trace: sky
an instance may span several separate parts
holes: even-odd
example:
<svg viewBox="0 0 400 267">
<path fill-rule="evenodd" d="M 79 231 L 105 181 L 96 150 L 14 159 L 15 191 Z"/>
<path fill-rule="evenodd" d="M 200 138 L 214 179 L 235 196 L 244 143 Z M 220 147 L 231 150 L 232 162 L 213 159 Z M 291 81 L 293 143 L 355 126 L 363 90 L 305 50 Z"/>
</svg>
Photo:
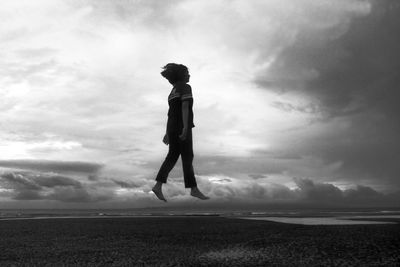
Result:
<svg viewBox="0 0 400 267">
<path fill-rule="evenodd" d="M 400 3 L 395 0 L 251 0 L 167 0 L 101 0 L 17 0 L 4 2 L 0 7 L 0 152 L 0 208 L 70 208 L 217 207 L 264 207 L 276 205 L 294 206 L 300 204 L 309 207 L 400 206 L 400 139 L 400 110 L 399 105 L 400 63 Z M 170 202 L 162 204 L 150 191 L 159 168 L 169 148 L 162 143 L 168 112 L 167 98 L 172 86 L 160 75 L 161 67 L 170 62 L 185 64 L 189 68 L 194 100 L 194 168 L 199 188 L 212 199 L 204 202 L 190 197 L 188 189 L 184 189 L 180 159 L 170 175 L 163 192 Z"/>
</svg>

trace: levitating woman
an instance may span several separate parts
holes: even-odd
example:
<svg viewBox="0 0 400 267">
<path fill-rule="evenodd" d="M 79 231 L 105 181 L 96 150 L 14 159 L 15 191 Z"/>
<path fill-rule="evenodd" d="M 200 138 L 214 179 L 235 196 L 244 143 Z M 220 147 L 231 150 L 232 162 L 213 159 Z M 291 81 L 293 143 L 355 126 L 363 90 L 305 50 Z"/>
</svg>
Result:
<svg viewBox="0 0 400 267">
<path fill-rule="evenodd" d="M 161 75 L 169 81 L 173 86 L 172 90 L 168 97 L 168 101 L 169 107 L 166 133 L 163 139 L 164 144 L 169 145 L 169 151 L 156 177 L 156 183 L 152 190 L 160 200 L 166 201 L 162 191 L 162 184 L 166 183 L 169 172 L 172 170 L 181 154 L 185 188 L 191 188 L 191 195 L 203 200 L 210 199 L 199 191 L 197 185 L 192 164 L 193 160 L 193 151 L 192 128 L 194 127 L 193 120 L 193 99 L 190 85 L 188 84 L 190 76 L 187 67 L 180 64 L 170 63 L 163 67 Z"/>
</svg>

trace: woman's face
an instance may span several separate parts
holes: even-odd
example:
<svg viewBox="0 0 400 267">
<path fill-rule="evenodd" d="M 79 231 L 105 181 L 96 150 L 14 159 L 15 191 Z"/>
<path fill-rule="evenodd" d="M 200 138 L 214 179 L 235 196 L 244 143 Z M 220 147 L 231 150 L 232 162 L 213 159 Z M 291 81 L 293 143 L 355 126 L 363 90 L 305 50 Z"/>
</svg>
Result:
<svg viewBox="0 0 400 267">
<path fill-rule="evenodd" d="M 190 78 L 189 72 L 188 74 L 187 72 L 184 79 L 184 82 L 187 82 L 185 83 L 189 82 Z"/>
</svg>

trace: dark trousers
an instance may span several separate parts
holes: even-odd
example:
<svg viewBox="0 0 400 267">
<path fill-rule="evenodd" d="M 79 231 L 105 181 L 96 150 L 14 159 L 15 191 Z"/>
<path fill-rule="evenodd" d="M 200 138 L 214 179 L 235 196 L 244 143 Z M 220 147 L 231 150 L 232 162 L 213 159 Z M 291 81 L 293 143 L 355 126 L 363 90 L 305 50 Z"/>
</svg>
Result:
<svg viewBox="0 0 400 267">
<path fill-rule="evenodd" d="M 156 178 L 156 181 L 166 183 L 168 175 L 173 168 L 181 154 L 182 165 L 183 169 L 184 179 L 185 188 L 189 188 L 197 186 L 192 163 L 194 155 L 193 154 L 193 149 L 192 130 L 189 128 L 186 139 L 183 142 L 179 137 L 180 133 L 176 132 L 168 132 L 169 144 L 169 150 L 167 155 L 164 161 L 161 166 Z"/>
</svg>

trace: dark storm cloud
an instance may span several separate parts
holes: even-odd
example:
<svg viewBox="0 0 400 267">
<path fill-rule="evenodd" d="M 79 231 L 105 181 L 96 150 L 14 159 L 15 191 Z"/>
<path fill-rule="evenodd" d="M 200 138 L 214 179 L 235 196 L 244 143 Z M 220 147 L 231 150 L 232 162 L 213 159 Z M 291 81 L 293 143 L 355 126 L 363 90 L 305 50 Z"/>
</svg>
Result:
<svg viewBox="0 0 400 267">
<path fill-rule="evenodd" d="M 254 179 L 257 179 L 266 178 L 269 176 L 262 174 L 248 174 L 248 176 Z"/>
<path fill-rule="evenodd" d="M 282 200 L 297 201 L 297 193 L 294 191 L 283 185 L 267 183 L 262 183 L 251 181 L 240 181 L 232 178 L 230 182 L 219 183 L 218 179 L 213 179 L 213 183 L 208 185 L 204 183 L 200 185 L 210 191 L 206 192 L 213 200 L 220 201 L 247 202 L 249 203 L 253 201 L 264 201 L 267 203 L 274 202 L 278 202 Z"/>
<path fill-rule="evenodd" d="M 327 69 L 322 68 L 324 62 L 318 62 L 317 67 L 321 75 L 315 80 L 311 82 L 309 87 L 312 93 L 317 95 L 327 107 L 331 108 L 333 115 L 343 115 L 374 109 L 393 119 L 393 123 L 399 123 L 398 116 L 400 109 L 396 101 L 400 96 L 398 88 L 400 84 L 400 52 L 398 48 L 400 37 L 397 33 L 400 31 L 400 4 L 392 1 L 375 1 L 372 12 L 369 16 L 355 20 L 347 33 L 325 49 L 342 50 L 345 54 L 338 64 Z"/>
<path fill-rule="evenodd" d="M 95 201 L 86 189 L 82 188 L 64 187 L 57 187 L 53 192 L 46 196 L 46 199 L 52 200 L 56 200 L 64 202 L 90 202 Z"/>
<path fill-rule="evenodd" d="M 252 157 L 244 156 L 204 155 L 195 155 L 194 160 L 194 168 L 196 175 L 203 175 L 213 177 L 216 174 L 221 174 L 226 178 L 238 178 L 239 176 L 246 180 L 248 176 L 253 179 L 260 179 L 280 175 L 287 176 L 287 172 L 294 169 L 295 170 L 301 168 L 302 164 L 307 164 L 307 159 L 303 159 L 299 152 L 291 151 L 293 149 L 288 148 L 287 151 L 277 150 L 279 151 L 274 151 L 262 149 L 251 149 Z M 182 168 L 179 160 L 169 175 L 170 179 L 178 178 L 176 180 L 182 180 Z M 160 160 L 155 161 L 148 161 L 143 165 L 150 169 L 157 170 L 160 166 Z M 293 172 L 287 179 L 291 179 L 291 175 L 300 175 L 305 176 L 308 174 Z M 312 166 L 312 168 L 323 168 L 323 166 L 317 165 Z"/>
<path fill-rule="evenodd" d="M 111 179 L 113 182 L 122 188 L 139 188 L 137 187 L 143 186 L 143 181 L 126 181 L 114 179 Z"/>
<path fill-rule="evenodd" d="M 380 183 L 387 187 L 394 186 L 399 187 L 400 157 L 400 106 L 397 101 L 400 97 L 400 51 L 398 47 L 400 40 L 400 3 L 389 0 L 371 1 L 372 7 L 371 12 L 365 16 L 353 18 L 347 27 L 343 27 L 341 34 L 337 34 L 338 28 L 333 28 L 324 32 L 306 32 L 299 36 L 297 41 L 283 50 L 271 67 L 269 76 L 259 76 L 255 82 L 260 86 L 284 94 L 294 94 L 308 97 L 312 102 L 303 106 L 287 102 L 275 102 L 274 106 L 282 111 L 321 114 L 321 123 L 336 124 L 329 135 L 303 134 L 303 145 L 298 145 L 297 152 L 302 155 L 311 155 L 322 159 L 327 162 L 342 161 L 343 165 L 339 173 L 350 181 L 364 180 L 374 184 Z"/>
<path fill-rule="evenodd" d="M 268 154 L 266 157 L 263 152 L 268 153 L 263 150 L 261 157 L 254 157 L 250 161 L 248 157 L 242 156 L 218 156 L 196 155 L 194 159 L 194 169 L 196 174 L 201 175 L 212 175 L 218 173 L 228 176 L 235 177 L 239 174 L 242 174 L 246 176 L 249 174 L 280 174 L 288 169 L 287 160 L 292 160 L 295 155 L 285 154 Z M 182 169 L 180 159 L 170 173 L 169 177 L 182 177 Z M 159 160 L 157 161 L 148 161 L 144 166 L 154 170 L 159 168 L 160 162 Z M 285 159 L 280 158 L 285 156 Z"/>
<path fill-rule="evenodd" d="M 109 190 L 102 188 L 88 188 L 90 187 L 76 188 L 72 187 L 57 187 L 52 190 L 49 194 L 42 198 L 48 200 L 54 200 L 62 202 L 88 203 L 96 203 L 104 201 L 111 200 L 114 196 L 113 192 Z"/>
<path fill-rule="evenodd" d="M 33 190 L 19 190 L 21 191 L 16 191 L 14 196 L 13 199 L 18 200 L 40 200 L 44 198 L 40 193 L 40 192 Z"/>
<path fill-rule="evenodd" d="M 324 32 L 303 32 L 293 44 L 284 49 L 269 70 L 270 76 L 261 76 L 256 79 L 256 83 L 269 89 L 276 89 L 283 93 L 293 91 L 301 91 L 307 95 L 316 98 L 331 116 L 345 115 L 373 108 L 388 114 L 394 115 L 399 114 L 400 108 L 393 99 L 397 99 L 400 95 L 398 88 L 400 81 L 399 71 L 400 67 L 398 44 L 400 40 L 400 36 L 396 33 L 400 32 L 400 4 L 390 0 L 383 1 L 373 1 L 372 10 L 369 15 L 358 18 L 353 18 L 346 33 L 342 35 L 335 34 L 336 27 Z M 288 110 L 312 111 L 318 108 L 314 105 L 307 107 L 296 107 L 291 104 L 277 103 L 278 107 Z"/>
<path fill-rule="evenodd" d="M 364 120 L 369 120 L 369 122 L 363 123 L 356 123 L 349 127 L 345 133 L 334 135 L 331 139 L 320 137 L 313 139 L 313 148 L 304 149 L 305 153 L 317 155 L 329 162 L 338 161 L 343 162 L 341 170 L 342 175 L 346 177 L 353 177 L 353 180 L 362 180 L 371 181 L 370 184 L 380 184 L 395 188 L 400 186 L 400 182 L 398 178 L 400 171 L 400 153 L 399 155 L 400 147 L 398 139 L 398 135 L 390 130 L 392 124 L 384 125 L 378 123 L 374 123 L 374 119 L 366 117 Z"/>
<path fill-rule="evenodd" d="M 322 201 L 326 202 L 335 201 L 343 197 L 343 192 L 337 187 L 331 184 L 325 183 L 315 183 L 309 179 L 298 179 L 294 178 L 295 182 L 299 189 L 298 191 L 302 198 L 306 200 L 318 201 Z"/>
<path fill-rule="evenodd" d="M 242 173 L 247 175 L 249 173 L 265 173 L 272 174 L 281 173 L 287 169 L 286 163 L 281 160 L 277 160 L 272 157 L 267 160 L 262 157 L 252 158 L 250 161 L 248 157 L 230 156 L 196 156 L 194 160 L 196 166 L 196 170 L 198 169 L 201 174 L 206 174 L 223 173 L 229 176 L 230 175 L 235 176 L 235 174 Z"/>
<path fill-rule="evenodd" d="M 73 162 L 59 161 L 37 160 L 0 160 L 0 167 L 13 168 L 34 170 L 38 171 L 59 172 L 67 172 L 90 173 L 94 173 L 98 171 L 102 168 L 101 164 L 85 162 Z"/>
<path fill-rule="evenodd" d="M 77 188 L 83 187 L 82 186 L 82 184 L 74 179 L 68 177 L 60 176 L 53 176 L 49 177 L 37 176 L 34 180 L 38 185 L 51 188 L 53 187 L 62 186 L 71 186 Z"/>
<path fill-rule="evenodd" d="M 0 175 L 0 185 L 4 188 L 13 190 L 12 198 L 18 200 L 55 200 L 63 202 L 95 202 L 110 199 L 113 195 L 109 192 L 102 192 L 103 188 L 92 188 L 88 185 L 83 184 L 73 178 L 55 175 L 50 175 L 41 173 L 25 172 L 7 172 Z"/>
<path fill-rule="evenodd" d="M 343 190 L 332 184 L 326 183 L 317 183 L 309 179 L 303 179 L 295 178 L 294 180 L 298 188 L 295 192 L 299 194 L 301 201 L 318 204 L 342 205 L 347 207 L 356 206 L 396 206 L 400 204 L 400 191 L 395 193 L 385 194 L 378 192 L 372 188 L 367 186 L 357 185 L 356 188 Z"/>
<path fill-rule="evenodd" d="M 89 174 L 87 178 L 88 178 L 89 181 L 95 181 L 99 180 L 99 179 L 98 175 L 94 174 Z"/>
<path fill-rule="evenodd" d="M 301 205 L 309 207 L 326 207 L 330 206 L 345 207 L 353 207 L 396 206 L 400 205 L 400 191 L 389 194 L 384 194 L 377 191 L 371 187 L 359 185 L 354 186 L 348 189 L 342 189 L 331 183 L 322 183 L 306 178 L 293 178 L 297 187 L 292 189 L 284 185 L 267 183 L 245 182 L 236 180 L 230 183 L 226 183 L 222 184 L 214 183 L 210 186 L 203 183 L 202 187 L 210 190 L 206 193 L 216 201 L 228 201 L 234 203 L 264 203 L 265 205 L 278 204 L 286 204 L 290 206 Z"/>
<path fill-rule="evenodd" d="M 30 190 L 41 190 L 41 186 L 39 185 L 28 177 L 27 177 L 23 174 L 19 173 L 15 173 L 9 172 L 11 173 L 6 173 L 0 176 L 1 179 L 7 183 L 10 187 L 15 189 Z"/>
<path fill-rule="evenodd" d="M 78 181 L 74 179 L 67 177 L 55 175 L 50 175 L 37 173 L 27 172 L 7 172 L 0 175 L 0 179 L 5 182 L 12 188 L 19 188 L 24 189 L 35 190 L 39 191 L 43 189 L 43 187 L 52 188 L 59 186 L 69 186 L 77 188 L 81 188 L 82 184 Z"/>
</svg>

